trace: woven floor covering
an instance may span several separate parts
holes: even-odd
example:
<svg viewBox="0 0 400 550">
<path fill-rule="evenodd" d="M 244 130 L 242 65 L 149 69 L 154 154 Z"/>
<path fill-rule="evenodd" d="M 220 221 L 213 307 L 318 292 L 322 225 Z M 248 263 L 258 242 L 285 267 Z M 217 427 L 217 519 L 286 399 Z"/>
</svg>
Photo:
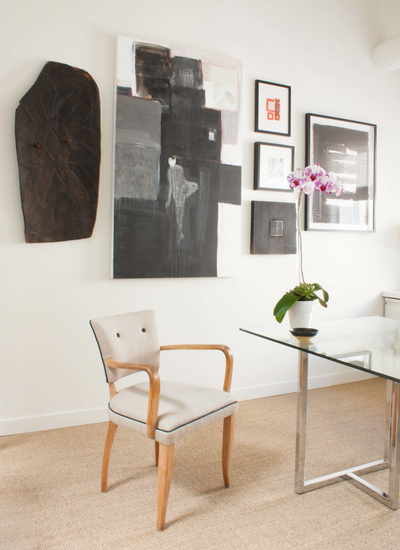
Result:
<svg viewBox="0 0 400 550">
<path fill-rule="evenodd" d="M 237 420 L 231 467 L 231 487 L 227 490 L 223 484 L 220 458 L 222 424 L 211 426 L 177 444 L 165 532 L 156 531 L 157 470 L 154 464 L 154 447 L 150 440 L 119 428 L 111 456 L 108 494 L 100 491 L 101 460 L 107 425 L 103 423 L 0 438 L 0 548 L 8 550 L 131 549 L 269 549 L 273 550 L 400 549 L 400 510 L 394 512 L 346 481 L 299 496 L 294 491 L 295 434 L 296 428 L 296 393 L 241 402 Z M 385 385 L 382 380 L 372 379 L 309 391 L 309 407 L 307 477 L 313 477 L 382 458 L 384 445 Z M 384 490 L 387 486 L 387 470 L 366 477 Z"/>
</svg>

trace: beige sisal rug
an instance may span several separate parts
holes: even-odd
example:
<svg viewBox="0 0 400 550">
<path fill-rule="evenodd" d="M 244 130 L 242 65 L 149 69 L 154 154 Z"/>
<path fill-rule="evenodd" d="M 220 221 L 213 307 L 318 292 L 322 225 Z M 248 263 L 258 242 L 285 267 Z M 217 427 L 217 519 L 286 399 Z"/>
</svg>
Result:
<svg viewBox="0 0 400 550">
<path fill-rule="evenodd" d="M 156 531 L 157 470 L 153 464 L 154 454 L 152 442 L 120 428 L 116 437 L 110 463 L 110 488 L 107 494 L 100 493 L 100 470 L 106 423 L 0 438 L 0 548 L 5 550 L 152 549 L 269 549 L 273 550 L 400 549 L 400 510 L 394 512 L 346 482 L 299 496 L 294 491 L 294 470 L 296 395 L 291 394 L 240 403 L 231 466 L 231 488 L 224 489 L 220 459 L 222 425 L 211 426 L 177 445 L 167 517 L 167 529 L 161 533 Z M 381 458 L 384 442 L 384 415 L 385 387 L 383 381 L 376 379 L 310 391 L 309 396 L 308 475 L 315 476 Z M 387 472 L 381 472 L 368 477 L 376 484 L 386 487 Z"/>
</svg>

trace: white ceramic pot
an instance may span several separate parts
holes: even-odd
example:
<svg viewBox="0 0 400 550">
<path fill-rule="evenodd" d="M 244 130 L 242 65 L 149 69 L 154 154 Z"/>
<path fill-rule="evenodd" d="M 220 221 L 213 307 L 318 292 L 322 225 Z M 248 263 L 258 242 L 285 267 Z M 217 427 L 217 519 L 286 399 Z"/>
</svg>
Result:
<svg viewBox="0 0 400 550">
<path fill-rule="evenodd" d="M 291 328 L 311 328 L 312 315 L 314 308 L 315 300 L 307 301 L 297 301 L 289 310 L 289 323 Z"/>
</svg>

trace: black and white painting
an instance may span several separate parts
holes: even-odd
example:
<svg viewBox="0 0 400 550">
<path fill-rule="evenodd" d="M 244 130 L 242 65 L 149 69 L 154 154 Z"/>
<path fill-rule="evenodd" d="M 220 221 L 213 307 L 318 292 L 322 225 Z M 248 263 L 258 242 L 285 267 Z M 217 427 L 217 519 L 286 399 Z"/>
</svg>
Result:
<svg viewBox="0 0 400 550">
<path fill-rule="evenodd" d="M 317 163 L 324 168 L 326 172 L 333 171 L 342 185 L 343 191 L 342 195 L 338 197 L 333 194 L 328 195 L 324 193 L 315 192 L 306 199 L 306 230 L 373 231 L 375 226 L 374 213 L 375 177 L 376 125 L 344 119 L 312 114 L 306 114 L 307 140 L 306 165 Z"/>
<path fill-rule="evenodd" d="M 195 277 L 231 276 L 236 274 L 240 249 L 241 162 L 240 122 L 241 65 L 238 61 L 209 54 L 139 41 L 126 37 L 117 37 L 117 74 L 114 189 L 113 278 Z"/>
</svg>

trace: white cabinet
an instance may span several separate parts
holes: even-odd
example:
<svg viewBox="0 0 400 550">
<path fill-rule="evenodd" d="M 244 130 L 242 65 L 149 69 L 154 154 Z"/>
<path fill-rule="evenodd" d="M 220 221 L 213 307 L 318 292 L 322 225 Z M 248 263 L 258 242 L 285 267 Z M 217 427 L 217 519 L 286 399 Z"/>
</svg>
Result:
<svg viewBox="0 0 400 550">
<path fill-rule="evenodd" d="M 400 320 L 400 291 L 383 291 L 382 295 L 384 299 L 385 306 L 384 307 L 384 313 L 385 317 L 391 318 L 393 319 Z"/>
</svg>

